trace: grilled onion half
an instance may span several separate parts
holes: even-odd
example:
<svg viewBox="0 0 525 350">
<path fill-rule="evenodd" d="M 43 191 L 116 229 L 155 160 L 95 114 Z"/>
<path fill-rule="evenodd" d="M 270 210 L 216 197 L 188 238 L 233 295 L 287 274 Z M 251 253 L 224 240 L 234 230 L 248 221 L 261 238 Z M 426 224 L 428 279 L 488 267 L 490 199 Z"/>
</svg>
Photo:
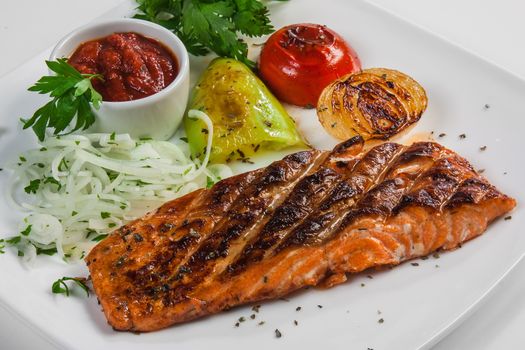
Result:
<svg viewBox="0 0 525 350">
<path fill-rule="evenodd" d="M 322 125 L 331 135 L 339 139 L 347 139 L 360 134 L 365 140 L 372 139 L 388 139 L 419 120 L 427 105 L 427 97 L 424 89 L 413 79 L 405 74 L 395 70 L 380 68 L 372 68 L 344 76 L 327 86 L 320 96 L 317 107 L 317 114 Z"/>
</svg>

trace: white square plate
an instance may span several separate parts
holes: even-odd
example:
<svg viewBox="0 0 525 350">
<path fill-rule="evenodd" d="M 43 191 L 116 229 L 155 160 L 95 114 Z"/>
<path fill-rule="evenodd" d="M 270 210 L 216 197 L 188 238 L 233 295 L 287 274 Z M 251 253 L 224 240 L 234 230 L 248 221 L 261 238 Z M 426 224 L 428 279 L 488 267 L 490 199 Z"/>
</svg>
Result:
<svg viewBox="0 0 525 350">
<path fill-rule="evenodd" d="M 524 155 L 525 139 L 522 135 L 525 125 L 522 105 L 525 94 L 525 82 L 482 60 L 365 2 L 360 1 L 332 0 L 325 6 L 316 0 L 296 0 L 272 6 L 272 20 L 277 28 L 290 23 L 309 22 L 326 24 L 347 39 L 359 54 L 364 67 L 385 67 L 398 69 L 412 76 L 426 88 L 430 105 L 411 135 L 433 131 L 437 140 L 466 157 L 479 169 L 484 168 L 486 177 L 501 190 L 517 199 L 519 203 L 512 220 L 501 220 L 491 225 L 485 234 L 456 251 L 442 254 L 440 259 L 418 260 L 419 266 L 404 264 L 389 271 L 358 274 L 345 284 L 326 291 L 311 290 L 293 295 L 288 299 L 264 303 L 254 321 L 249 318 L 252 313 L 249 307 L 242 307 L 197 321 L 149 334 L 117 333 L 108 326 L 95 298 L 67 298 L 51 295 L 50 283 L 63 275 L 80 275 L 88 273 L 83 264 L 67 265 L 53 258 L 43 258 L 35 269 L 25 269 L 11 251 L 0 257 L 0 305 L 13 313 L 59 348 L 82 349 L 218 349 L 317 348 L 341 349 L 418 349 L 430 347 L 468 315 L 522 257 L 525 251 L 525 237 L 522 233 L 525 189 L 520 180 L 525 179 Z M 26 92 L 26 88 L 46 72 L 43 61 L 47 56 L 47 51 L 0 80 L 0 164 L 35 144 L 33 133 L 20 131 L 19 117 L 30 115 L 44 101 L 42 97 Z M 335 143 L 320 127 L 314 111 L 290 108 L 301 130 L 315 147 L 327 149 Z M 0 204 L 0 232 L 8 236 L 16 232 L 18 216 L 3 200 Z M 104 17 L 120 17 L 130 13 L 131 3 L 126 3 Z M 208 59 L 193 60 L 193 79 Z M 1 188 L 7 188 L 7 171 L 0 172 Z M 241 315 L 247 319 L 238 329 L 233 325 Z M 283 333 L 282 338 L 276 339 L 273 332 L 277 328 Z M 11 313 L 3 312 L 0 318 L 9 319 Z"/>
</svg>

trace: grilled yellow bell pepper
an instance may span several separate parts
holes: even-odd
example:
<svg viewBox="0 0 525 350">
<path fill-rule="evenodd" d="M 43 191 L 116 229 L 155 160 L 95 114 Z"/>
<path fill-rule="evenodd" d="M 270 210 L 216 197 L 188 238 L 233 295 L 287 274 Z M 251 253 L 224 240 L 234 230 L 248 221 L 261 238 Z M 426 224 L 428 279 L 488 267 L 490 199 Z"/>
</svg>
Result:
<svg viewBox="0 0 525 350">
<path fill-rule="evenodd" d="M 188 109 L 197 109 L 206 113 L 212 119 L 214 130 L 211 157 L 211 162 L 226 162 L 236 160 L 245 160 L 260 150 L 265 149 L 280 149 L 290 146 L 298 146 L 305 145 L 296 128 L 293 120 L 279 102 L 253 72 L 241 62 L 227 58 L 217 58 L 210 63 L 192 92 Z M 184 125 L 188 140 L 193 156 L 197 158 L 202 158 L 207 143 L 208 131 L 204 123 L 200 120 L 191 119 L 186 116 L 184 120 Z"/>
</svg>

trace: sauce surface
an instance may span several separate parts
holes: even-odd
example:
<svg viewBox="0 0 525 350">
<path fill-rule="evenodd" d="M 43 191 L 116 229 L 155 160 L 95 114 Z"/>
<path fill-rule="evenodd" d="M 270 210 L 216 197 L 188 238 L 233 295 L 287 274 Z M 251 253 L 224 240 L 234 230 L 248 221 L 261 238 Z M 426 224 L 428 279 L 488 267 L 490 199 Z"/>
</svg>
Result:
<svg viewBox="0 0 525 350">
<path fill-rule="evenodd" d="M 136 33 L 115 33 L 100 39 L 85 42 L 78 47 L 68 61 L 74 67 L 83 74 L 102 74 L 105 80 L 93 79 L 93 86 L 102 96 L 104 101 L 127 101 L 140 99 L 154 94 L 160 91 L 170 84 L 176 78 L 179 69 L 177 60 L 171 52 L 159 42 Z"/>
</svg>

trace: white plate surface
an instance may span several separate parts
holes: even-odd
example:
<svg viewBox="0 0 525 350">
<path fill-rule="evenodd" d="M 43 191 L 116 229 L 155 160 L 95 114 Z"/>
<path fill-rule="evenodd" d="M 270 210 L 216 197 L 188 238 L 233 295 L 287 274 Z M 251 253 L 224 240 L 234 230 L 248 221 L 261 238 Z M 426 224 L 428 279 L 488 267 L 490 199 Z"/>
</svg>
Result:
<svg viewBox="0 0 525 350">
<path fill-rule="evenodd" d="M 311 290 L 291 296 L 288 301 L 280 300 L 263 304 L 255 320 L 250 319 L 251 307 L 242 307 L 217 315 L 155 333 L 138 335 L 114 332 L 108 325 L 94 298 L 67 298 L 51 295 L 50 283 L 61 276 L 87 274 L 83 265 L 66 265 L 52 258 L 44 258 L 37 268 L 25 269 L 11 252 L 0 256 L 0 272 L 2 279 L 0 290 L 0 305 L 10 313 L 1 313 L 1 318 L 18 317 L 59 348 L 82 349 L 227 349 L 275 349 L 297 347 L 308 349 L 323 347 L 334 349 L 417 349 L 430 347 L 468 315 L 521 258 L 525 251 L 525 237 L 522 232 L 525 189 L 518 181 L 525 178 L 524 156 L 525 140 L 522 134 L 525 124 L 522 105 L 525 94 L 525 82 L 371 5 L 361 1 L 331 0 L 328 7 L 314 0 L 295 0 L 272 7 L 272 19 L 276 27 L 291 23 L 310 22 L 327 24 L 349 41 L 359 54 L 364 67 L 386 67 L 398 69 L 412 76 L 426 88 L 430 106 L 419 123 L 404 140 L 433 132 L 436 139 L 466 157 L 479 169 L 483 168 L 488 179 L 504 192 L 515 197 L 519 203 L 512 220 L 494 222 L 483 236 L 470 242 L 457 251 L 441 254 L 441 258 L 418 261 L 419 266 L 404 264 L 389 271 L 358 274 L 345 284 L 326 291 Z M 31 114 L 45 99 L 24 90 L 46 71 L 42 61 L 48 56 L 47 51 L 0 80 L 0 165 L 35 144 L 33 133 L 20 131 L 19 117 Z M 313 111 L 290 108 L 301 130 L 315 147 L 328 149 L 335 143 L 319 125 Z M 8 236 L 16 233 L 18 216 L 3 200 L 0 204 L 0 232 Z M 125 4 L 104 17 L 120 17 L 129 13 L 130 4 Z M 207 59 L 194 60 L 194 77 Z M 8 173 L 3 170 L 0 174 L 1 188 L 6 188 Z M 238 328 L 232 326 L 241 315 L 248 319 Z M 284 334 L 279 340 L 274 337 L 276 327 Z M 478 149 L 482 146 L 488 146 L 484 152 Z M 258 166 L 269 162 L 261 159 Z M 458 138 L 464 132 L 466 139 Z M 265 325 L 256 325 L 264 319 Z"/>
</svg>

